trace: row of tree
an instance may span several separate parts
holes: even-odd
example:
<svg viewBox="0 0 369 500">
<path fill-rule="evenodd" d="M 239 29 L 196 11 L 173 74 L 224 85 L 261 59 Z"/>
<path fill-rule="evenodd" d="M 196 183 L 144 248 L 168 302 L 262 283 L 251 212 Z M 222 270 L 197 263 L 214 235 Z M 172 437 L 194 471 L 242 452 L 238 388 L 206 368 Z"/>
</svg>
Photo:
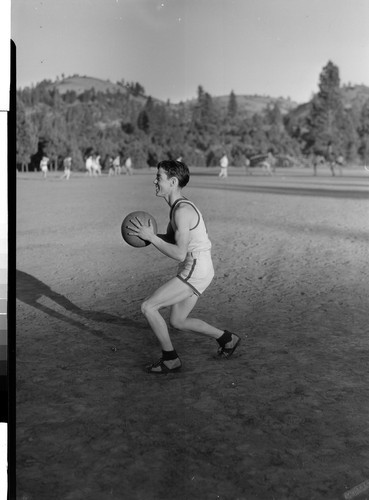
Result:
<svg viewBox="0 0 369 500">
<path fill-rule="evenodd" d="M 103 161 L 111 155 L 131 156 L 136 168 L 156 164 L 160 159 L 182 157 L 190 166 L 205 165 L 218 165 L 220 157 L 226 151 L 232 165 L 243 165 L 246 159 L 272 151 L 275 155 L 300 161 L 317 154 L 324 156 L 328 146 L 349 161 L 367 161 L 369 157 L 369 100 L 359 109 L 344 107 L 340 85 L 339 68 L 329 61 L 319 76 L 319 90 L 308 103 L 283 115 L 277 102 L 263 111 L 250 115 L 240 106 L 233 91 L 229 95 L 227 106 L 223 110 L 214 98 L 199 85 L 196 100 L 174 105 L 143 96 L 144 88 L 139 84 L 122 84 L 126 91 L 100 92 L 90 89 L 78 94 L 72 91 L 60 94 L 51 81 L 44 81 L 31 88 L 19 89 L 17 93 L 17 130 L 16 137 L 17 169 L 36 169 L 43 154 L 49 157 L 54 168 L 59 168 L 65 156 L 72 156 L 74 168 L 83 169 L 87 152 L 93 151 L 100 155 Z"/>
</svg>

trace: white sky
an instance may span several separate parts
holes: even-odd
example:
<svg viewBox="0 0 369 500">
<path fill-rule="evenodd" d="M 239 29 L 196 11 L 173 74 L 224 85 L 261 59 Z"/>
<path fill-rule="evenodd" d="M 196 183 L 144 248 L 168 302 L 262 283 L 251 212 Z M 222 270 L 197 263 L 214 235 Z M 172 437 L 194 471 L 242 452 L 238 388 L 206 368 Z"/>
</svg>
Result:
<svg viewBox="0 0 369 500">
<path fill-rule="evenodd" d="M 213 96 L 228 95 L 232 90 L 237 94 L 253 94 L 289 97 L 298 102 L 306 102 L 317 89 L 320 72 L 330 59 L 339 67 L 341 83 L 369 84 L 369 0 L 112 0 L 12 0 L 12 37 L 17 47 L 17 87 L 23 87 L 47 78 L 53 80 L 58 76 L 76 74 L 111 80 L 137 81 L 145 88 L 147 95 L 174 102 L 196 97 L 198 84 Z"/>
</svg>

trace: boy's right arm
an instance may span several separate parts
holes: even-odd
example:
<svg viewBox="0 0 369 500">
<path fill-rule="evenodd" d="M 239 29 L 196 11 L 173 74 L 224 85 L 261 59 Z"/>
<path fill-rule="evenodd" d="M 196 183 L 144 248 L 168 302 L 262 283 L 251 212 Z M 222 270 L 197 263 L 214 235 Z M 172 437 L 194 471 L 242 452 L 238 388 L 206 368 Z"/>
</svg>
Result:
<svg viewBox="0 0 369 500">
<path fill-rule="evenodd" d="M 167 228 L 167 232 L 164 234 L 157 234 L 157 236 L 167 243 L 175 243 L 174 235 L 174 231 L 173 230 L 170 222 L 169 221 Z"/>
</svg>

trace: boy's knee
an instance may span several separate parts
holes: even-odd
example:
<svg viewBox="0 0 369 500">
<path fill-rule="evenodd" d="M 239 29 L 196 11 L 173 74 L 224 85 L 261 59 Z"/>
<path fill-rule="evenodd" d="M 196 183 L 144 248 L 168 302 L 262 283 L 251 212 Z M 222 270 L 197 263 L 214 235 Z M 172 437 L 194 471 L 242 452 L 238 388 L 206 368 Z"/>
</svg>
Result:
<svg viewBox="0 0 369 500">
<path fill-rule="evenodd" d="M 151 313 L 156 312 L 157 308 L 156 309 L 150 301 L 150 299 L 146 299 L 141 305 L 141 311 L 144 316 L 149 316 Z"/>
<path fill-rule="evenodd" d="M 180 330 L 182 330 L 184 322 L 178 318 L 170 318 L 170 326 L 175 329 Z"/>
<path fill-rule="evenodd" d="M 146 316 L 148 313 L 148 309 L 149 309 L 148 305 L 148 301 L 144 301 L 141 305 L 141 311 L 144 316 Z"/>
</svg>

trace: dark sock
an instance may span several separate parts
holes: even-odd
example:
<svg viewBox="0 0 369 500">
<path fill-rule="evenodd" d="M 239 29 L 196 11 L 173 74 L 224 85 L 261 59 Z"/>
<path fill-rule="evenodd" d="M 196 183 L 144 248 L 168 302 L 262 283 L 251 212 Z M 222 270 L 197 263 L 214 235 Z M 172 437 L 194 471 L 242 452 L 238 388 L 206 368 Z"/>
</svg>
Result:
<svg viewBox="0 0 369 500">
<path fill-rule="evenodd" d="M 225 330 L 222 336 L 217 339 L 216 339 L 220 346 L 223 347 L 229 342 L 232 340 L 232 334 L 226 330 Z"/>
<path fill-rule="evenodd" d="M 169 351 L 162 350 L 162 359 L 165 360 L 173 360 L 178 358 L 178 356 L 175 350 Z"/>
</svg>

